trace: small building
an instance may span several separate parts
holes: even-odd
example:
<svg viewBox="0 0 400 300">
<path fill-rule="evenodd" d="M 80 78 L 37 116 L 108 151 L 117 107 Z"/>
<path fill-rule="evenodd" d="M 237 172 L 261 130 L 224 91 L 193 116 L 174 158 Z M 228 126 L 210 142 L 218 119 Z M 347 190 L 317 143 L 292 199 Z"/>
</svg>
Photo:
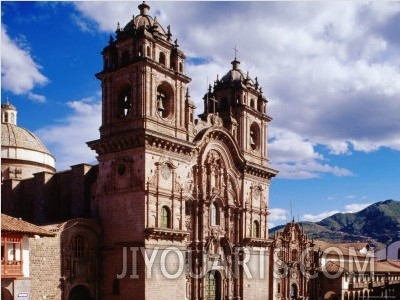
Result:
<svg viewBox="0 0 400 300">
<path fill-rule="evenodd" d="M 400 299 L 400 261 L 390 260 L 376 261 L 373 248 L 367 243 L 356 242 L 352 243 L 333 243 L 309 239 L 302 229 L 300 225 L 293 220 L 284 227 L 282 231 L 276 232 L 271 242 L 270 269 L 269 292 L 269 299 L 278 300 L 300 299 L 317 300 L 346 300 L 389 299 Z"/>
<path fill-rule="evenodd" d="M 30 299 L 31 288 L 30 267 L 30 246 L 29 237 L 49 237 L 54 236 L 54 234 L 36 225 L 26 222 L 21 219 L 2 214 L 1 217 L 1 299 L 5 300 L 10 299 Z"/>
<path fill-rule="evenodd" d="M 319 269 L 317 282 L 319 293 L 319 299 L 334 300 L 338 299 L 345 300 L 372 299 L 400 299 L 400 263 L 392 261 L 375 261 L 373 249 L 366 243 L 330 243 L 319 241 L 314 243 L 318 249 L 317 254 L 319 258 Z"/>
<path fill-rule="evenodd" d="M 99 243 L 101 239 L 101 229 L 99 224 L 94 220 L 81 218 L 77 218 L 63 222 L 50 224 L 42 227 L 55 234 L 54 238 L 42 239 L 31 239 L 30 243 L 31 247 L 31 263 L 32 291 L 32 299 L 68 299 L 72 300 L 83 299 L 87 300 L 94 299 L 100 299 L 99 291 L 100 287 L 100 262 Z"/>
</svg>

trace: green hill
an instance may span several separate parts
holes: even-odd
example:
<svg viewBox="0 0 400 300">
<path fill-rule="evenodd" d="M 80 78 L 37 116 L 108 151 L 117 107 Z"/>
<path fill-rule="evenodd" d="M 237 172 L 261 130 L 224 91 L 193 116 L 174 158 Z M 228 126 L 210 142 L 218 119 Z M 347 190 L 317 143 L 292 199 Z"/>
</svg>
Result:
<svg viewBox="0 0 400 300">
<path fill-rule="evenodd" d="M 400 229 L 400 201 L 392 200 L 383 201 L 375 203 L 360 211 L 355 213 L 337 213 L 318 222 L 300 222 L 303 228 L 305 233 L 317 240 L 322 240 L 330 242 L 353 242 L 357 241 L 364 242 L 369 242 L 379 247 L 399 239 Z M 271 236 L 277 231 L 281 230 L 284 226 L 278 226 L 269 230 Z"/>
</svg>

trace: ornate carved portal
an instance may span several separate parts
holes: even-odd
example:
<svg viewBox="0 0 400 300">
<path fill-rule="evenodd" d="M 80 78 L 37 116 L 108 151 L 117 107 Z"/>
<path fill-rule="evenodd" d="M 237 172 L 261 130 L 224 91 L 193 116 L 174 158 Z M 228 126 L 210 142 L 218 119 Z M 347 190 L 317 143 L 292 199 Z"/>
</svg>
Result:
<svg viewBox="0 0 400 300">
<path fill-rule="evenodd" d="M 231 191 L 237 190 L 226 163 L 226 159 L 217 151 L 212 148 L 206 155 L 202 164 L 195 167 L 193 182 L 197 182 L 198 192 L 193 194 L 194 198 L 186 209 L 190 212 L 193 221 L 190 225 L 193 236 L 192 242 L 188 253 L 191 270 L 189 286 L 192 291 L 190 299 L 231 299 L 239 296 L 239 290 L 234 288 L 240 283 L 240 273 L 234 266 L 235 252 L 233 245 L 238 244 L 238 232 L 241 211 L 237 205 L 236 193 Z"/>
</svg>

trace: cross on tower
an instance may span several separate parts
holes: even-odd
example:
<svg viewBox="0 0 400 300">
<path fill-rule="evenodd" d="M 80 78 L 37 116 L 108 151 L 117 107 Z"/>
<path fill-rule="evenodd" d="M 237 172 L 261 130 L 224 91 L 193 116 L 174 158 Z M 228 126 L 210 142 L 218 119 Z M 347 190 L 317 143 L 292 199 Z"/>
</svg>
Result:
<svg viewBox="0 0 400 300">
<path fill-rule="evenodd" d="M 234 48 L 233 47 L 235 54 L 235 59 L 236 61 L 237 55 L 238 49 L 237 51 L 236 44 Z"/>
<path fill-rule="evenodd" d="M 212 113 L 216 113 L 216 105 L 218 101 L 216 98 L 212 97 L 211 96 L 210 100 L 212 103 Z"/>
</svg>

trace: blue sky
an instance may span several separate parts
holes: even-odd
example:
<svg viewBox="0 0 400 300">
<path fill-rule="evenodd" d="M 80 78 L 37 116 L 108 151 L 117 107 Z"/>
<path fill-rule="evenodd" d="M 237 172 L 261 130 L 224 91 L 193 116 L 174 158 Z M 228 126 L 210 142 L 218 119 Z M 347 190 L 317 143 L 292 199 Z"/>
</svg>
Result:
<svg viewBox="0 0 400 300">
<path fill-rule="evenodd" d="M 202 99 L 208 83 L 230 70 L 236 44 L 241 67 L 253 78 L 257 77 L 269 102 L 268 114 L 273 118 L 269 128 L 269 154 L 272 167 L 281 171 L 273 181 L 270 192 L 271 225 L 281 224 L 292 218 L 316 221 L 336 212 L 354 212 L 374 202 L 400 198 L 400 33 L 400 2 L 205 2 L 185 2 L 149 1 L 150 13 L 165 28 L 170 25 L 173 36 L 187 56 L 186 73 L 193 79 L 189 85 L 191 97 L 201 114 Z M 35 132 L 57 159 L 58 172 L 78 163 L 95 163 L 95 155 L 84 142 L 99 138 L 101 104 L 100 83 L 94 76 L 102 67 L 101 51 L 115 31 L 118 21 L 123 27 L 138 11 L 139 1 L 125 2 L 3 2 L 1 4 L 1 98 L 3 103 L 7 97 L 18 109 L 18 125 Z"/>
</svg>

